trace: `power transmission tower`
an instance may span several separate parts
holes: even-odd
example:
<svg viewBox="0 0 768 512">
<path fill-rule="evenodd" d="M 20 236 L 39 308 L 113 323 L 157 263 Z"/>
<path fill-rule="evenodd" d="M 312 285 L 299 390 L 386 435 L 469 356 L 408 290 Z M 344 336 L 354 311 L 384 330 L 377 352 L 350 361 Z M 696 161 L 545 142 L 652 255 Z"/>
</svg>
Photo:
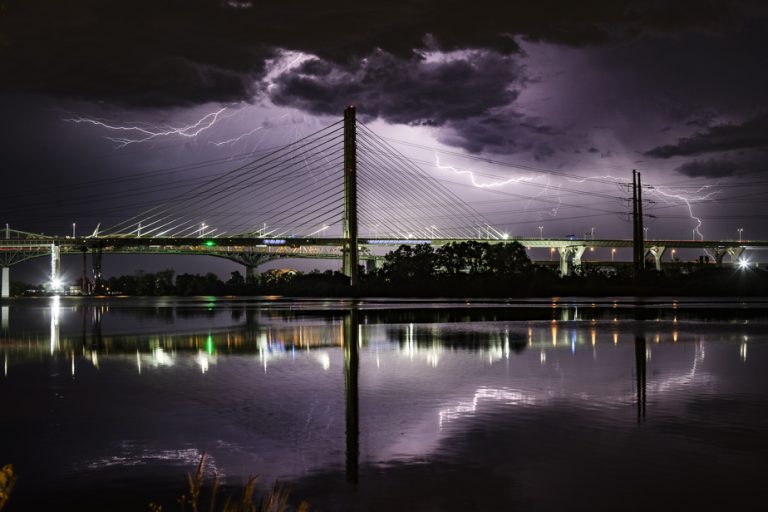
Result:
<svg viewBox="0 0 768 512">
<path fill-rule="evenodd" d="M 644 249 L 643 232 L 642 193 L 641 174 L 633 169 L 633 180 L 632 184 L 633 194 L 632 198 L 633 210 L 632 214 L 633 220 L 633 268 L 636 275 L 644 269 L 644 259 L 645 253 Z"/>
</svg>

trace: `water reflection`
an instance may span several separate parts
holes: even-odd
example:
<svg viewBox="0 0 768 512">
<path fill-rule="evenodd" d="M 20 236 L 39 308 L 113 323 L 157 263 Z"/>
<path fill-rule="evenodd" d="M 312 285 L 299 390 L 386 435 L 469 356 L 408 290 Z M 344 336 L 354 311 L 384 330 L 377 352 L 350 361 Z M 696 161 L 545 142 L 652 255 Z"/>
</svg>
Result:
<svg viewBox="0 0 768 512">
<path fill-rule="evenodd" d="M 528 309 L 455 307 L 434 310 L 432 316 L 420 308 L 383 310 L 379 305 L 325 304 L 318 302 L 293 308 L 212 303 L 166 305 L 81 304 L 54 299 L 43 307 L 11 307 L 0 337 L 4 371 L 0 397 L 11 401 L 18 391 L 38 379 L 44 398 L 50 387 L 56 399 L 50 409 L 58 425 L 83 424 L 56 402 L 86 392 L 90 399 L 64 403 L 94 421 L 86 430 L 113 433 L 115 438 L 66 455 L 76 458 L 78 471 L 160 464 L 170 458 L 187 464 L 201 449 L 214 450 L 217 470 L 240 475 L 257 469 L 271 478 L 294 479 L 339 467 L 350 487 L 365 490 L 371 466 L 382 470 L 397 464 L 416 464 L 437 456 L 448 457 L 452 444 L 507 421 L 529 436 L 528 425 L 541 416 L 583 413 L 579 420 L 602 430 L 647 427 L 655 421 L 667 421 L 677 403 L 731 385 L 718 372 L 730 371 L 727 361 L 747 369 L 747 341 L 753 344 L 749 362 L 760 361 L 758 340 L 765 339 L 764 311 L 741 312 L 742 322 L 717 322 L 717 315 L 679 306 L 673 312 L 654 308 L 636 315 L 623 312 L 620 305 L 550 304 Z M 123 386 L 140 395 L 128 404 L 90 398 L 94 394 L 120 394 Z M 98 410 L 92 401 L 133 419 L 142 435 L 120 426 L 110 410 Z M 16 428 L 25 421 L 12 418 L 5 425 Z M 58 444 L 60 433 L 49 434 Z"/>
</svg>

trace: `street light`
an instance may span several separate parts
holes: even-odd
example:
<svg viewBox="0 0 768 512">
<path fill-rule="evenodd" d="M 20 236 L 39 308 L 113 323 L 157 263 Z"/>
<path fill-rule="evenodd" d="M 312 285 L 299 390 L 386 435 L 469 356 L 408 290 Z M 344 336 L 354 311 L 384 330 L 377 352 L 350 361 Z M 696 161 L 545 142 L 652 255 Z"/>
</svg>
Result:
<svg viewBox="0 0 768 512">
<path fill-rule="evenodd" d="M 552 261 L 553 254 L 555 250 L 555 248 L 553 247 L 551 247 L 550 250 L 549 260 Z"/>
<path fill-rule="evenodd" d="M 540 240 L 543 240 L 543 230 L 544 226 L 538 226 L 538 228 L 540 232 Z"/>
<path fill-rule="evenodd" d="M 739 242 L 742 242 L 742 236 L 743 228 L 738 228 L 737 230 L 739 234 Z"/>
<path fill-rule="evenodd" d="M 613 248 L 611 250 L 611 260 L 613 263 L 615 256 L 616 250 L 617 249 Z"/>
<path fill-rule="evenodd" d="M 76 238 L 76 223 L 73 222 L 72 227 L 72 238 Z"/>
<path fill-rule="evenodd" d="M 676 249 L 672 249 L 671 253 L 673 262 L 675 261 L 675 257 Z"/>
</svg>

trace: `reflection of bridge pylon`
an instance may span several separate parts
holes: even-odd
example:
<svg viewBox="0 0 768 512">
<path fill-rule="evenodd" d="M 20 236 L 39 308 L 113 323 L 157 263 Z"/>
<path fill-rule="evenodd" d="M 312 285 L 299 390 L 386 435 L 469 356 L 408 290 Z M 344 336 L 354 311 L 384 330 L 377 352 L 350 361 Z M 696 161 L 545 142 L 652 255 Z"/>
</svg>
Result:
<svg viewBox="0 0 768 512">
<path fill-rule="evenodd" d="M 359 360 L 359 322 L 357 309 L 353 308 L 344 316 L 344 336 L 343 340 L 344 360 L 346 439 L 346 471 L 348 481 L 353 484 L 357 484 L 358 478 L 359 452 L 359 407 L 358 384 Z"/>
</svg>

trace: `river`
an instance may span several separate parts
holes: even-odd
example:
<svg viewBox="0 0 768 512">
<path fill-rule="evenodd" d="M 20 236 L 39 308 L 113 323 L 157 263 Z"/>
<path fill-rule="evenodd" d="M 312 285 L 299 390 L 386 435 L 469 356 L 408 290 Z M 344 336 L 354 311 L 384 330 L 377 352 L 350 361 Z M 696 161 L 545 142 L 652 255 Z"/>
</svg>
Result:
<svg viewBox="0 0 768 512">
<path fill-rule="evenodd" d="M 768 300 L 660 299 L 544 299 L 521 301 L 290 300 L 272 296 L 248 299 L 199 297 L 188 299 L 23 299 L 0 304 L 0 464 L 13 463 L 19 477 L 7 510 L 146 510 L 150 502 L 162 503 L 165 511 L 177 510 L 176 498 L 186 491 L 186 476 L 206 453 L 206 474 L 218 473 L 224 485 L 222 495 L 237 493 L 249 475 L 258 475 L 259 493 L 279 480 L 290 492 L 292 507 L 305 499 L 314 511 L 604 510 L 693 509 L 705 510 L 746 508 L 763 497 L 762 482 L 768 444 Z"/>
</svg>

